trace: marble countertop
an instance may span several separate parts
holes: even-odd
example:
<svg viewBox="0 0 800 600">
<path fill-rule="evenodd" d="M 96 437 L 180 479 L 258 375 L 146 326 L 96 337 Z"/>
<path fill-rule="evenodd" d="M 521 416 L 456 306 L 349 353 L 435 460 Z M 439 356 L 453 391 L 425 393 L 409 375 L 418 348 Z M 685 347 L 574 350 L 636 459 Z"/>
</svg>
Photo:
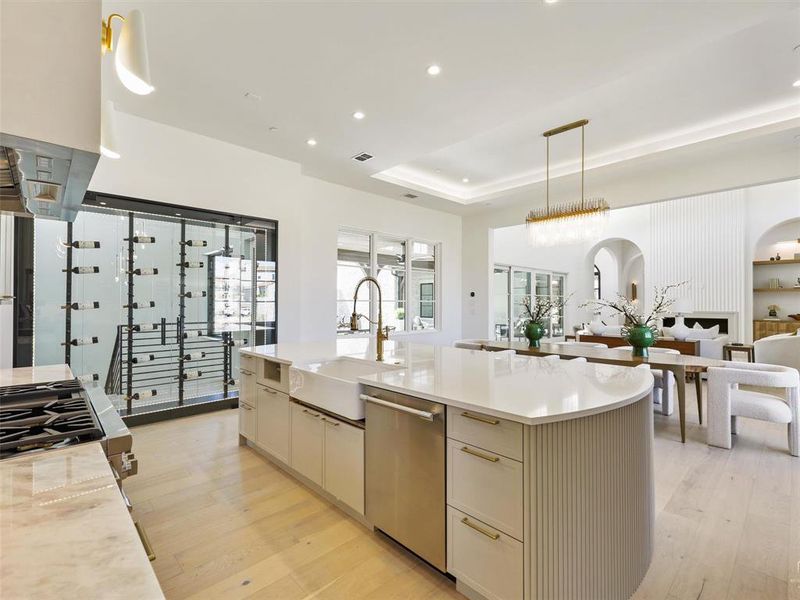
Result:
<svg viewBox="0 0 800 600">
<path fill-rule="evenodd" d="M 0 369 L 0 388 L 15 385 L 25 385 L 74 379 L 74 376 L 69 366 L 65 364 L 56 364 L 31 367 L 27 367 Z"/>
<path fill-rule="evenodd" d="M 577 363 L 565 360 L 554 361 L 509 353 L 496 353 L 389 340 L 385 346 L 385 364 L 397 364 L 399 368 L 357 378 L 360 383 L 531 425 L 580 417 L 607 411 L 632 403 L 649 393 L 653 385 L 653 378 L 649 370 L 594 363 Z M 315 343 L 294 343 L 242 348 L 243 354 L 272 359 L 301 368 L 310 363 L 343 356 L 374 361 L 374 340 L 357 338 Z"/>
<path fill-rule="evenodd" d="M 0 587 L 3 598 L 43 600 L 68 597 L 160 599 L 164 597 L 102 449 L 100 443 L 86 443 L 61 449 L 27 454 L 0 461 Z"/>
</svg>

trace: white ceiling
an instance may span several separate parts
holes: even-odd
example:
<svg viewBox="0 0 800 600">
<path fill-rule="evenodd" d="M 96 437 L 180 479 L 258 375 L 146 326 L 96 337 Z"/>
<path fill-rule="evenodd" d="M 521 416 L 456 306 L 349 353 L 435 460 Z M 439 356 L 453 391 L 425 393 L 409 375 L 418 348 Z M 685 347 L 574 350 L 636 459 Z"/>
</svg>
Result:
<svg viewBox="0 0 800 600">
<path fill-rule="evenodd" d="M 800 11 L 796 2 L 560 2 L 556 3 L 436 2 L 104 2 L 104 13 L 142 9 L 146 19 L 154 93 L 141 98 L 128 93 L 111 74 L 111 60 L 104 61 L 104 92 L 123 111 L 298 162 L 309 175 L 400 198 L 410 190 L 421 197 L 415 202 L 459 212 L 466 206 L 520 196 L 544 179 L 544 130 L 586 117 L 587 169 L 617 164 L 748 131 L 758 132 L 793 127 L 800 114 L 800 90 L 790 84 L 800 77 Z M 572 174 L 578 166 L 579 134 L 573 132 L 552 138 L 551 175 Z M 424 70 L 432 62 L 442 66 L 441 76 L 432 79 Z M 376 158 L 361 164 L 349 158 L 365 150 Z M 367 113 L 361 122 L 351 118 L 356 109 Z M 319 142 L 313 149 L 304 142 L 313 136 Z"/>
</svg>

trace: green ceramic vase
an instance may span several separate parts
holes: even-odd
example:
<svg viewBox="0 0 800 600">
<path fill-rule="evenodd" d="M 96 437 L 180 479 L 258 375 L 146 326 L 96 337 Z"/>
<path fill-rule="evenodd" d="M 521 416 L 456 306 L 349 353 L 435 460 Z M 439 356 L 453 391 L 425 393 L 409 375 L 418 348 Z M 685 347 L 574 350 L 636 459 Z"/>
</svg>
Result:
<svg viewBox="0 0 800 600">
<path fill-rule="evenodd" d="M 634 357 L 643 357 L 647 358 L 649 355 L 648 348 L 654 345 L 656 340 L 655 336 L 652 330 L 648 327 L 639 325 L 641 326 L 634 326 L 629 328 L 626 340 L 632 347 L 632 353 Z"/>
<path fill-rule="evenodd" d="M 540 323 L 531 321 L 525 327 L 525 335 L 529 342 L 529 347 L 536 348 L 540 348 L 540 341 L 545 333 L 545 329 Z"/>
</svg>

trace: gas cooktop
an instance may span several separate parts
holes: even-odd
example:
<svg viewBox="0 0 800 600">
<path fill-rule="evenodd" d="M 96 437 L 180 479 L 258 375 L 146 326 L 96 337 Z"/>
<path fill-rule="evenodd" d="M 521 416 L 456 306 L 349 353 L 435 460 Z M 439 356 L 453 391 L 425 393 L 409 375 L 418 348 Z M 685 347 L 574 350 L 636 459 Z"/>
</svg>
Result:
<svg viewBox="0 0 800 600">
<path fill-rule="evenodd" d="M 103 432 L 88 398 L 79 381 L 71 380 L 0 388 L 0 458 L 7 458 L 26 452 L 62 447 L 103 438 Z"/>
</svg>

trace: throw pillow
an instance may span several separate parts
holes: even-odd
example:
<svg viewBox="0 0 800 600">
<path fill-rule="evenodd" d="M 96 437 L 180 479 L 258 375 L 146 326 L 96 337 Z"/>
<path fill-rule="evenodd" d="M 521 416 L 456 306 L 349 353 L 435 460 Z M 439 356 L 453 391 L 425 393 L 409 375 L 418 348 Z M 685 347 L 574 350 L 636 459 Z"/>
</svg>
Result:
<svg viewBox="0 0 800 600">
<path fill-rule="evenodd" d="M 704 339 L 713 339 L 719 336 L 719 325 L 716 325 L 710 328 L 706 329 L 703 328 L 696 323 L 695 325 L 689 333 L 688 336 L 691 339 L 703 340 Z"/>
</svg>

